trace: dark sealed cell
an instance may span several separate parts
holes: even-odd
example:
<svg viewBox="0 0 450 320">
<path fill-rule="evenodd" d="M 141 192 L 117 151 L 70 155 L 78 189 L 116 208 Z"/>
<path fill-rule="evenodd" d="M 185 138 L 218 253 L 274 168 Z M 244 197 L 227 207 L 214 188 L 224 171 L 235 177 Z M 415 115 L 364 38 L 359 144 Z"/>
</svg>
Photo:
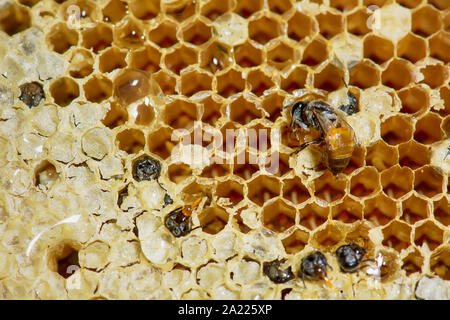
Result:
<svg viewBox="0 0 450 320">
<path fill-rule="evenodd" d="M 20 86 L 21 94 L 19 97 L 19 99 L 31 108 L 34 107 L 38 106 L 41 100 L 45 99 L 45 94 L 41 84 L 37 82 L 29 82 L 31 83 L 26 83 Z"/>
<path fill-rule="evenodd" d="M 291 266 L 288 267 L 284 269 L 281 269 L 281 267 L 284 262 L 283 260 L 276 260 L 269 262 L 265 262 L 263 268 L 264 274 L 269 277 L 269 279 L 275 283 L 284 283 L 294 278 L 294 274 L 292 273 Z"/>
<path fill-rule="evenodd" d="M 136 181 L 151 180 L 158 179 L 160 175 L 161 171 L 161 165 L 159 161 L 155 159 L 148 156 L 142 156 L 134 162 L 133 167 L 132 173 L 133 177 Z"/>
</svg>

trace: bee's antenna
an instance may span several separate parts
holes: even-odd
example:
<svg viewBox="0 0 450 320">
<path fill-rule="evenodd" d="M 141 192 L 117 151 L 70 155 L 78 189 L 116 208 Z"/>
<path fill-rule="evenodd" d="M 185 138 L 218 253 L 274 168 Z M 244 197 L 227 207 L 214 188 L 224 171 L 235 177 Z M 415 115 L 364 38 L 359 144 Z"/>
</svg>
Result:
<svg viewBox="0 0 450 320">
<path fill-rule="evenodd" d="M 199 228 L 202 228 L 206 226 L 200 226 L 202 225 L 196 227 L 192 229 L 191 228 L 191 232 Z"/>
<path fill-rule="evenodd" d="M 363 260 L 362 260 L 357 268 L 353 271 L 350 272 L 356 272 L 364 268 L 366 268 L 370 266 L 370 263 L 376 263 L 376 260 L 374 259 L 368 258 Z"/>
<path fill-rule="evenodd" d="M 192 231 L 199 228 L 203 228 L 202 229 L 207 227 L 208 226 L 213 223 L 213 220 L 203 225 L 200 225 L 196 227 L 191 230 Z"/>
<path fill-rule="evenodd" d="M 156 180 L 158 184 L 163 190 L 167 192 L 167 190 L 159 181 L 159 179 L 156 179 Z"/>
<path fill-rule="evenodd" d="M 372 258 L 366 258 L 368 259 L 363 259 L 360 263 L 361 266 L 363 263 L 376 263 L 376 260 Z M 366 266 L 362 266 L 361 268 L 365 267 Z"/>
<path fill-rule="evenodd" d="M 344 84 L 348 91 L 348 86 L 343 76 L 341 78 Z"/>
</svg>

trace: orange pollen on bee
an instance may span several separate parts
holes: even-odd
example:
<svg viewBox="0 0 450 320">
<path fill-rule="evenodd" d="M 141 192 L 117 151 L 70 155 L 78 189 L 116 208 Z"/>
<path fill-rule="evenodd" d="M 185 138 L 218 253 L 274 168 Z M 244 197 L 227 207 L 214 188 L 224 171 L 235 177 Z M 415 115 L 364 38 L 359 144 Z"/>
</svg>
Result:
<svg viewBox="0 0 450 320">
<path fill-rule="evenodd" d="M 182 209 L 182 213 L 183 215 L 188 217 L 189 216 L 192 214 L 192 208 L 189 204 L 188 206 L 186 206 Z"/>
<path fill-rule="evenodd" d="M 202 199 L 203 198 L 199 198 L 196 200 L 190 205 L 185 206 L 182 210 L 182 214 L 186 216 L 190 216 L 195 208 L 198 206 Z"/>
<path fill-rule="evenodd" d="M 326 275 L 325 277 L 324 275 L 323 279 L 326 285 L 337 295 L 338 295 L 338 293 L 336 289 L 334 287 L 331 282 Z"/>
<path fill-rule="evenodd" d="M 353 147 L 355 143 L 354 138 L 352 132 L 349 128 L 343 127 L 339 127 L 341 128 L 332 128 L 328 131 L 326 136 L 328 141 L 329 147 L 332 149 L 339 149 L 345 147 Z"/>
</svg>

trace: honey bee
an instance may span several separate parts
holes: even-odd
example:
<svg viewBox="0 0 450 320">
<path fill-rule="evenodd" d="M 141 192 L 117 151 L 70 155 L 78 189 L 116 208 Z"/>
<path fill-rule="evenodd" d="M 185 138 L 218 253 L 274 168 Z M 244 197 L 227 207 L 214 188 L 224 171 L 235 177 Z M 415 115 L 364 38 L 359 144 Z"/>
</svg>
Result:
<svg viewBox="0 0 450 320">
<path fill-rule="evenodd" d="M 284 262 L 284 260 L 276 260 L 269 262 L 265 262 L 263 268 L 264 274 L 268 276 L 270 280 L 274 282 L 275 283 L 284 283 L 294 278 L 294 274 L 293 274 L 290 266 L 284 269 L 281 269 L 281 267 Z"/>
<path fill-rule="evenodd" d="M 361 263 L 368 262 L 374 262 L 374 259 L 363 259 L 364 255 L 366 254 L 366 250 L 354 243 L 349 243 L 351 244 L 340 246 L 336 251 L 336 255 L 341 271 L 345 272 L 350 273 L 354 272 L 364 267 Z"/>
<path fill-rule="evenodd" d="M 341 172 L 347 167 L 356 145 L 357 145 L 356 138 L 353 128 L 344 120 L 344 112 L 351 114 L 358 110 L 356 106 L 358 100 L 348 91 L 349 104 L 340 106 L 337 110 L 333 109 L 329 104 L 321 100 L 305 101 L 300 101 L 284 106 L 283 109 L 292 107 L 291 113 L 292 119 L 290 124 L 298 138 L 297 129 L 300 127 L 304 129 L 308 129 L 312 128 L 316 130 L 320 133 L 320 138 L 303 143 L 294 153 L 298 153 L 311 144 L 321 145 L 325 145 L 323 153 L 323 161 L 331 172 L 336 175 Z"/>
<path fill-rule="evenodd" d="M 315 251 L 302 259 L 301 264 L 300 271 L 302 280 L 305 287 L 305 278 L 308 280 L 324 280 L 325 284 L 337 294 L 336 290 L 331 283 L 327 276 L 327 268 L 333 269 L 328 263 L 326 258 L 324 254 L 319 251 Z"/>
<path fill-rule="evenodd" d="M 150 181 L 151 180 L 158 179 L 161 173 L 161 165 L 159 161 L 149 156 L 144 155 L 135 161 L 133 165 L 132 171 L 132 175 L 135 180 L 139 182 L 146 180 Z"/>
<path fill-rule="evenodd" d="M 192 226 L 191 216 L 196 207 L 200 204 L 202 198 L 198 198 L 198 199 L 194 201 L 191 205 L 187 205 L 183 207 L 179 207 L 167 214 L 164 220 L 166 228 L 176 237 L 180 237 L 185 236 L 195 229 L 203 227 L 199 226 L 193 229 Z"/>
</svg>

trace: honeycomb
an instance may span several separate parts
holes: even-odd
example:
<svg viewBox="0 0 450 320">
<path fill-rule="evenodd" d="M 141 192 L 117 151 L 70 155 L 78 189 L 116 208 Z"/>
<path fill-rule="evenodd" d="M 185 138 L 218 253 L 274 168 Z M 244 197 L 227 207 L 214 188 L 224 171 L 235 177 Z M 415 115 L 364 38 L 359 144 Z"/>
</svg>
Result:
<svg viewBox="0 0 450 320">
<path fill-rule="evenodd" d="M 1 299 L 437 299 L 450 299 L 450 208 L 449 204 L 450 136 L 450 2 L 446 0 L 302 0 L 0 0 L 0 287 Z M 343 174 L 335 176 L 320 166 L 322 151 L 312 146 L 293 155 L 298 146 L 311 138 L 302 130 L 297 141 L 290 126 L 290 113 L 282 107 L 298 100 L 322 99 L 335 107 L 347 102 L 346 87 L 358 98 L 360 112 L 345 118 L 354 130 L 359 144 Z M 376 266 L 351 273 L 341 273 L 334 251 L 351 241 L 365 248 L 367 258 L 376 259 Z M 316 249 L 323 253 L 331 267 L 328 276 L 335 290 L 331 290 L 323 281 L 302 281 L 299 272 L 302 259 Z M 189 205 L 202 198 L 192 217 L 193 231 L 182 237 L 174 237 L 164 225 L 164 217 L 175 209 Z M 133 178 L 133 165 L 145 155 L 160 162 L 160 178 L 140 181 Z M 296 277 L 284 283 L 273 283 L 264 272 L 266 263 L 279 259 Z M 281 143 L 239 145 L 238 131 L 253 129 L 269 137 L 278 137 Z M 202 156 L 199 162 L 186 157 L 188 150 Z M 278 159 L 275 168 L 265 159 Z M 260 162 L 249 161 L 259 155 Z"/>
</svg>

